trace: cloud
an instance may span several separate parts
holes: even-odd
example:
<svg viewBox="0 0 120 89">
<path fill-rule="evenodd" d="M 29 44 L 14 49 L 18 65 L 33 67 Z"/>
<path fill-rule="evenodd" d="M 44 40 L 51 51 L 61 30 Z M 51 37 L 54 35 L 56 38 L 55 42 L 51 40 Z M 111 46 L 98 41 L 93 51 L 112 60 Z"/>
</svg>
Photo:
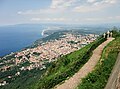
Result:
<svg viewBox="0 0 120 89">
<path fill-rule="evenodd" d="M 119 20 L 120 20 L 120 15 L 116 16 L 111 16 L 107 17 L 107 19 L 114 20 L 114 19 Z"/>
<path fill-rule="evenodd" d="M 88 3 L 92 3 L 96 1 L 97 0 L 87 0 Z"/>
<path fill-rule="evenodd" d="M 120 20 L 120 15 L 116 16 L 112 16 L 104 17 L 92 17 L 86 18 L 83 20 L 88 21 L 92 21 L 96 22 L 97 21 L 104 21 L 102 20 L 107 21 L 116 20 Z"/>
<path fill-rule="evenodd" d="M 119 1 L 117 0 L 103 0 L 99 1 L 95 0 L 87 0 L 87 3 L 80 6 L 76 6 L 74 9 L 75 12 L 89 12 L 98 11 L 110 6 L 117 3 Z"/>
<path fill-rule="evenodd" d="M 83 0 L 85 1 L 79 0 L 52 0 L 52 4 L 51 4 L 50 8 L 55 9 L 67 9 L 68 11 L 68 9 L 72 11 L 79 12 L 86 12 L 97 11 L 105 8 L 110 6 L 111 5 L 115 4 L 119 1 L 117 0 Z"/>
<path fill-rule="evenodd" d="M 34 21 L 47 21 L 52 22 L 56 21 L 59 22 L 64 21 L 68 21 L 70 19 L 62 18 L 33 18 L 29 20 Z"/>
<path fill-rule="evenodd" d="M 45 8 L 36 9 L 36 10 L 19 11 L 18 10 L 17 14 L 29 17 L 29 20 L 32 22 L 73 22 L 71 23 L 77 22 L 75 23 L 82 22 L 92 22 L 99 21 L 97 22 L 101 21 L 102 23 L 102 21 L 115 20 L 113 19 L 117 20 L 117 17 L 119 20 L 119 16 L 115 17 L 114 15 L 113 17 L 111 16 L 106 17 L 106 15 L 102 15 L 104 14 L 100 12 L 99 17 L 97 13 L 93 13 L 96 12 L 103 11 L 104 9 L 104 12 L 110 9 L 108 8 L 117 4 L 118 4 L 119 1 L 117 0 L 52 0 L 52 1 L 49 7 Z M 89 17 L 89 13 L 92 13 L 93 16 L 91 17 Z"/>
<path fill-rule="evenodd" d="M 52 0 L 52 4 L 51 4 L 50 8 L 57 9 L 59 8 L 62 9 L 64 8 L 65 9 L 70 7 L 74 5 L 78 0 Z"/>
<path fill-rule="evenodd" d="M 120 19 L 120 16 L 116 16 L 116 19 Z"/>
<path fill-rule="evenodd" d="M 104 19 L 102 18 L 87 18 L 84 20 L 89 21 L 100 21 Z"/>
<path fill-rule="evenodd" d="M 74 13 L 75 12 L 80 12 L 78 13 L 82 12 L 80 13 L 89 12 L 98 11 L 108 7 L 117 3 L 118 2 L 120 1 L 116 0 L 83 0 L 85 1 L 79 0 L 52 0 L 52 2 L 50 6 L 49 7 L 49 8 L 35 10 L 19 11 L 16 13 L 20 15 L 25 15 L 40 14 L 47 14 L 51 13 L 55 14 L 57 13 L 70 11 Z"/>
<path fill-rule="evenodd" d="M 52 0 L 52 2 L 50 6 L 49 7 L 49 8 L 42 9 L 36 10 L 32 10 L 22 11 L 18 11 L 17 14 L 22 15 L 27 15 L 40 14 L 54 13 L 64 12 L 62 11 L 64 11 L 72 6 L 73 3 L 74 5 L 77 0 Z"/>
<path fill-rule="evenodd" d="M 49 13 L 47 14 L 51 13 L 58 12 L 58 10 L 52 9 L 41 9 L 37 10 L 32 10 L 22 11 L 18 11 L 17 14 L 22 15 L 31 15 L 44 14 Z"/>
</svg>

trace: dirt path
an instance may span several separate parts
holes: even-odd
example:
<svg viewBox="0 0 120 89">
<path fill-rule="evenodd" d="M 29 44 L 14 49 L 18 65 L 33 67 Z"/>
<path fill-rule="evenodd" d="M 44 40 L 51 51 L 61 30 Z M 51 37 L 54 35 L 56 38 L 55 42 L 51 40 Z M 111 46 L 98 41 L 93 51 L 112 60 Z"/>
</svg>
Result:
<svg viewBox="0 0 120 89">
<path fill-rule="evenodd" d="M 120 76 L 119 77 L 120 69 L 120 53 L 119 53 L 115 64 L 113 68 L 112 72 L 108 80 L 108 82 L 105 88 L 106 89 L 118 89 L 117 86 L 118 88 L 117 84 L 118 86 L 117 81 Z M 120 88 L 119 87 L 119 89 L 120 89 Z"/>
<path fill-rule="evenodd" d="M 108 40 L 104 42 L 96 48 L 93 52 L 93 54 L 89 60 L 78 72 L 73 75 L 74 76 L 69 79 L 64 81 L 66 82 L 62 83 L 64 84 L 58 85 L 54 88 L 56 89 L 75 89 L 80 82 L 80 80 L 86 76 L 86 75 L 92 71 L 99 60 L 100 59 L 103 48 L 111 41 L 115 38 L 109 38 Z"/>
</svg>

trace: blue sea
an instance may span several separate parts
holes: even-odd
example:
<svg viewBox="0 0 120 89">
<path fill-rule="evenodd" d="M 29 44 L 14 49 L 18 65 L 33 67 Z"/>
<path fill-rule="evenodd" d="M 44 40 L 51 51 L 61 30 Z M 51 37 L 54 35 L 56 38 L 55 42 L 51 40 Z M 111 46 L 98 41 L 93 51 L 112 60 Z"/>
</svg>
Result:
<svg viewBox="0 0 120 89">
<path fill-rule="evenodd" d="M 30 46 L 32 43 L 38 39 L 42 38 L 42 34 L 41 36 L 42 31 L 43 31 L 47 28 L 51 29 L 52 30 L 57 29 L 52 27 L 62 27 L 62 29 L 70 30 L 71 28 L 71 30 L 74 29 L 75 31 L 75 29 L 79 30 L 77 29 L 84 31 L 82 30 L 87 31 L 89 32 L 87 33 L 91 32 L 90 33 L 92 32 L 96 34 L 105 32 L 109 29 L 103 26 L 102 27 L 100 26 L 92 26 L 84 27 L 84 26 L 82 27 L 78 25 L 72 25 L 56 24 L 20 24 L 18 25 L 4 26 L 0 26 L 0 56 L 4 56 L 12 52 L 15 52 L 21 50 L 26 47 Z"/>
<path fill-rule="evenodd" d="M 0 56 L 3 56 L 9 54 L 9 53 L 18 51 L 24 48 L 25 47 L 29 46 L 36 40 L 42 37 L 41 33 L 44 27 L 40 25 L 15 25 L 11 26 L 6 26 L 0 27 Z"/>
</svg>

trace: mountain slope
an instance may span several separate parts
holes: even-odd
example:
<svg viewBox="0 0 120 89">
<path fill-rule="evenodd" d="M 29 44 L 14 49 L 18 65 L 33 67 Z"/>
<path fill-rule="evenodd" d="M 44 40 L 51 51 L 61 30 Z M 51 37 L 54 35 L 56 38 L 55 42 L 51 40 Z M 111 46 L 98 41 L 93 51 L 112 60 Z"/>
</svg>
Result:
<svg viewBox="0 0 120 89">
<path fill-rule="evenodd" d="M 118 54 L 120 51 L 120 33 L 115 31 L 113 31 L 114 34 L 113 35 L 115 38 L 115 40 L 114 40 L 108 44 L 105 48 L 102 53 L 101 59 L 100 60 L 93 71 L 86 76 L 86 77 L 82 79 L 82 84 L 81 82 L 77 88 L 78 89 L 104 89 L 108 81 L 108 79 L 112 71 L 113 67 L 115 64 Z"/>
<path fill-rule="evenodd" d="M 76 73 L 75 74 L 75 75 L 68 80 L 66 80 L 64 84 L 62 84 L 55 89 L 72 89 L 76 88 L 80 81 L 80 80 L 86 76 L 88 76 L 86 75 L 92 71 L 99 60 L 99 59 L 101 56 L 102 51 L 107 44 L 115 38 L 109 38 L 109 39 L 97 47 L 93 52 L 93 54 L 87 63 Z"/>
<path fill-rule="evenodd" d="M 79 50 L 67 55 L 60 57 L 57 61 L 53 62 L 51 66 L 48 68 L 47 72 L 43 75 L 42 79 L 40 79 L 38 83 L 34 85 L 34 83 L 31 87 L 31 89 L 48 89 L 52 88 L 56 85 L 67 79 L 75 74 L 88 60 L 92 54 L 92 51 L 103 42 L 106 40 L 104 39 L 100 37 L 100 38 L 95 41 L 92 43 Z"/>
</svg>

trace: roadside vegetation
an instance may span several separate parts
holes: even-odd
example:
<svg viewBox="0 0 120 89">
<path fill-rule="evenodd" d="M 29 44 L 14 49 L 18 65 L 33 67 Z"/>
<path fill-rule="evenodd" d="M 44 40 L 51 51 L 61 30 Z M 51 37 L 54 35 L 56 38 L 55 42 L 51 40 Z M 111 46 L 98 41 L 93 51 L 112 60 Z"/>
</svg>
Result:
<svg viewBox="0 0 120 89">
<path fill-rule="evenodd" d="M 100 60 L 93 71 L 86 76 L 86 77 L 82 79 L 82 81 L 78 87 L 76 88 L 79 89 L 104 89 L 104 88 L 106 85 L 111 72 L 116 61 L 118 54 L 120 51 L 120 32 L 117 31 L 115 27 L 113 31 L 112 30 L 113 34 L 113 37 L 116 39 L 114 40 L 107 45 L 104 49 Z"/>
<path fill-rule="evenodd" d="M 37 84 L 33 84 L 31 87 L 31 89 L 48 89 L 52 88 L 58 84 L 64 82 L 64 80 L 65 80 L 74 75 L 88 60 L 92 54 L 92 51 L 103 42 L 106 40 L 107 39 L 105 39 L 101 37 L 97 39 L 97 40 L 90 44 L 77 51 L 71 53 L 67 55 L 63 56 L 59 58 L 58 59 L 57 61 L 53 62 L 46 72 L 38 82 Z"/>
</svg>

